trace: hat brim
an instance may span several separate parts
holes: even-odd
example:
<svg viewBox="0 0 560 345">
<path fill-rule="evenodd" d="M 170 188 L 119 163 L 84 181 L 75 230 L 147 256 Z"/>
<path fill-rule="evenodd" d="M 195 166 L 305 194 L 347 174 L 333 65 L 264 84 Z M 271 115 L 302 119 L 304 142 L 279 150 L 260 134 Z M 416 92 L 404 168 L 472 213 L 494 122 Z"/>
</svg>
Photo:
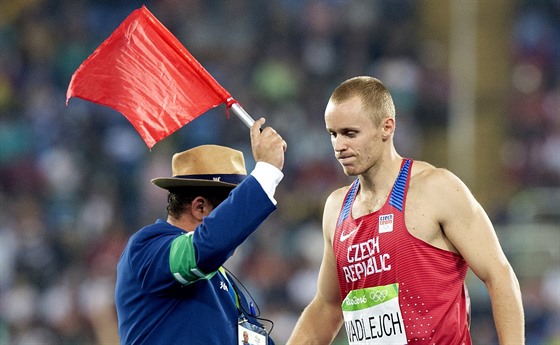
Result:
<svg viewBox="0 0 560 345">
<path fill-rule="evenodd" d="M 180 187 L 228 187 L 232 188 L 237 186 L 237 184 L 211 180 L 192 179 L 182 178 L 157 178 L 150 180 L 153 184 L 161 188 L 169 190 L 170 189 Z"/>
</svg>

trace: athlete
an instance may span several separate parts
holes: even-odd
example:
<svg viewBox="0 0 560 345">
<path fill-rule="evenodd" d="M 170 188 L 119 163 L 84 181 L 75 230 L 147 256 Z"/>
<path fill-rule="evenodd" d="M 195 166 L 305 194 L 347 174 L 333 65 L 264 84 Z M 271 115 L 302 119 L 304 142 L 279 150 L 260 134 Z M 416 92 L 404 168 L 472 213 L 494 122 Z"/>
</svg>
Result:
<svg viewBox="0 0 560 345">
<path fill-rule="evenodd" d="M 488 216 L 465 185 L 452 173 L 423 162 L 401 157 L 392 142 L 396 126 L 395 109 L 390 93 L 380 81 L 371 77 L 354 77 L 340 84 L 331 95 L 325 111 L 326 129 L 330 135 L 335 155 L 346 175 L 358 177 L 352 184 L 334 191 L 326 201 L 323 218 L 324 252 L 319 275 L 316 295 L 303 312 L 288 342 L 292 345 L 332 343 L 343 324 L 350 344 L 472 344 L 469 329 L 469 303 L 464 281 L 469 267 L 486 284 L 491 300 L 496 330 L 501 344 L 524 344 L 524 317 L 518 281 L 502 250 Z"/>
<path fill-rule="evenodd" d="M 276 209 L 275 190 L 283 175 L 285 141 L 270 126 L 259 131 L 265 120 L 261 118 L 251 127 L 251 145 L 256 164 L 254 170 L 247 177 L 243 155 L 240 151 L 216 145 L 203 145 L 174 155 L 172 161 L 173 177 L 152 179 L 154 184 L 169 191 L 166 220 L 160 220 L 139 230 L 130 239 L 118 263 L 115 299 L 121 344 L 238 344 L 244 333 L 264 345 L 273 343 L 248 301 L 233 279 L 222 266 L 240 244 Z"/>
</svg>

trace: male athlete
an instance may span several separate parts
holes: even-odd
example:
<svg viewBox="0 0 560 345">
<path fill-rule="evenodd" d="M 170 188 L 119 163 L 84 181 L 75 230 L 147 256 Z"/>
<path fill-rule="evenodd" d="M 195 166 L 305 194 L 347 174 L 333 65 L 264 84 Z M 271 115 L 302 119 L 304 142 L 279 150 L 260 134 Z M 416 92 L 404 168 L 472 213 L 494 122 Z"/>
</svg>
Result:
<svg viewBox="0 0 560 345">
<path fill-rule="evenodd" d="M 323 219 L 324 251 L 316 295 L 302 314 L 288 343 L 294 345 L 331 343 L 344 323 L 350 344 L 470 344 L 468 298 L 464 282 L 469 267 L 486 284 L 491 300 L 496 329 L 501 344 L 524 344 L 524 317 L 518 281 L 502 250 L 488 216 L 465 185 L 452 173 L 424 162 L 400 157 L 392 142 L 396 126 L 395 109 L 391 95 L 380 81 L 371 77 L 356 77 L 343 82 L 332 94 L 325 110 L 326 129 L 330 135 L 335 155 L 346 175 L 358 177 L 352 184 L 334 191 L 326 201 Z"/>
</svg>

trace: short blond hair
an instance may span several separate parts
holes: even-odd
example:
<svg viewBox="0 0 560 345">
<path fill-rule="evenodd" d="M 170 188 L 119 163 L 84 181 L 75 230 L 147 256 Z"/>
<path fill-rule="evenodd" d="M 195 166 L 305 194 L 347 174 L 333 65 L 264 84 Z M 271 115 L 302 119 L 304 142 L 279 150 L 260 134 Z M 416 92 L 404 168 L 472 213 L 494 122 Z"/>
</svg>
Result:
<svg viewBox="0 0 560 345">
<path fill-rule="evenodd" d="M 376 125 L 380 125 L 382 120 L 389 117 L 395 118 L 395 108 L 393 100 L 389 90 L 385 87 L 381 81 L 373 77 L 367 76 L 358 76 L 346 80 L 339 85 L 333 92 L 329 101 L 333 103 L 338 104 L 357 96 L 361 98 L 364 112 L 370 116 Z"/>
</svg>

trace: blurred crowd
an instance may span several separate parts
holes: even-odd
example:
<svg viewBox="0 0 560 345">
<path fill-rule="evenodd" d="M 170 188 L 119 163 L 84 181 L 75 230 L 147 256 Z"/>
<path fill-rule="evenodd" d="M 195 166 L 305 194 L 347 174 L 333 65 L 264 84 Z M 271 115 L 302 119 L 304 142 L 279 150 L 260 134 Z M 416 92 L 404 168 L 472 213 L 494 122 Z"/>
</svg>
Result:
<svg viewBox="0 0 560 345">
<path fill-rule="evenodd" d="M 558 186 L 560 166 L 560 56 L 560 4 L 556 1 L 528 1 L 520 9 L 512 29 L 511 54 L 512 63 L 511 84 L 511 94 L 508 102 L 509 140 L 503 145 L 504 161 L 513 183 L 525 186 Z"/>
<path fill-rule="evenodd" d="M 425 52 L 434 45 L 417 38 L 419 1 L 412 0 L 347 1 L 343 0 L 165 0 L 140 2 L 123 0 L 24 0 L 0 2 L 0 344 L 118 344 L 113 297 L 116 263 L 129 236 L 142 226 L 165 216 L 166 194 L 149 182 L 153 177 L 170 176 L 171 154 L 208 142 L 230 146 L 245 152 L 248 170 L 253 168 L 248 129 L 220 105 L 149 149 L 125 118 L 114 110 L 74 98 L 66 108 L 65 95 L 72 73 L 131 11 L 145 5 L 254 118 L 263 116 L 288 142 L 284 180 L 277 191 L 278 210 L 237 252 L 227 265 L 256 300 L 263 317 L 274 320 L 273 336 L 279 344 L 285 341 L 303 308 L 313 296 L 323 246 L 321 228 L 322 206 L 329 191 L 348 182 L 333 156 L 329 138 L 324 129 L 323 110 L 332 89 L 347 77 L 366 74 L 379 77 L 394 94 L 399 123 L 396 145 L 401 154 L 422 159 L 422 131 L 446 126 L 448 77 L 445 62 Z M 508 182 L 520 189 L 538 187 L 559 188 L 560 173 L 560 1 L 516 1 L 511 36 L 511 94 L 507 101 L 508 134 L 501 150 Z M 531 316 L 527 331 L 529 344 L 560 344 L 560 270 L 557 265 L 526 302 Z M 480 322 L 473 325 L 473 342 L 483 344 L 497 343 L 492 329 Z M 484 320 L 492 320 L 489 308 L 472 311 Z M 539 306 L 549 305 L 545 313 Z"/>
</svg>

